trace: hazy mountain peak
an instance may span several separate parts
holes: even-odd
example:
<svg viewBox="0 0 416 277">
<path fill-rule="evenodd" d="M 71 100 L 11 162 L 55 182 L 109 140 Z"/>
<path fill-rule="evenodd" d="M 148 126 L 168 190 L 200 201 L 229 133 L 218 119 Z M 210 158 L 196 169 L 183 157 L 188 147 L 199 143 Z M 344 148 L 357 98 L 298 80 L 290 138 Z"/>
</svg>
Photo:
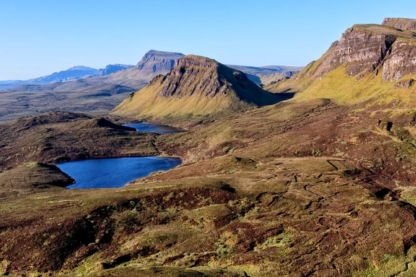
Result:
<svg viewBox="0 0 416 277">
<path fill-rule="evenodd" d="M 157 72 L 162 71 L 166 73 L 173 67 L 178 59 L 184 55 L 180 53 L 171 52 L 167 52 L 154 50 L 149 50 L 137 64 L 135 67 L 138 69 L 147 71 L 152 72 Z"/>
<path fill-rule="evenodd" d="M 94 70 L 96 71 L 97 69 L 85 66 L 79 65 L 78 66 L 74 66 L 66 70 L 72 70 L 87 71 L 94 71 Z"/>
</svg>

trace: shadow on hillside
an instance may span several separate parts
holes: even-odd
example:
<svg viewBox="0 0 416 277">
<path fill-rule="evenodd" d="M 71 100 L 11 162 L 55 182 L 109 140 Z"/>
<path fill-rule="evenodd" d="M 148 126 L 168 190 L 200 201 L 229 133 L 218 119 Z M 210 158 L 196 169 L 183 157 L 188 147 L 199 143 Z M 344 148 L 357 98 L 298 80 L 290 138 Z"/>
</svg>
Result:
<svg viewBox="0 0 416 277">
<path fill-rule="evenodd" d="M 284 93 L 278 93 L 274 94 L 276 95 L 278 100 L 275 104 L 282 101 L 288 100 L 294 97 L 295 93 L 290 93 L 286 92 Z"/>
<path fill-rule="evenodd" d="M 260 107 L 272 105 L 276 104 L 282 101 L 288 100 L 294 97 L 295 93 L 291 93 L 285 92 L 283 93 L 268 93 L 262 97 L 260 97 L 251 101 L 251 102 L 255 104 Z M 250 102 L 250 100 L 249 100 L 248 99 L 245 101 Z"/>
</svg>

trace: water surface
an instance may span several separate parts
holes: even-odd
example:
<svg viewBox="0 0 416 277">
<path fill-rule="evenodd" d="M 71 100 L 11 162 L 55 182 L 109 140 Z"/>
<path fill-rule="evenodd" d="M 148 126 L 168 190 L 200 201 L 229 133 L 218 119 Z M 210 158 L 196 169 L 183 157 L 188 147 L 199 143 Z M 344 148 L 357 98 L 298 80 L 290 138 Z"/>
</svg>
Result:
<svg viewBox="0 0 416 277">
<path fill-rule="evenodd" d="M 122 158 L 116 158 L 94 159 L 67 162 L 58 164 L 57 165 L 61 170 L 76 180 L 76 183 L 67 187 L 73 189 L 100 188 L 113 188 L 122 187 L 129 182 L 142 177 L 148 176 L 153 172 L 171 169 L 181 164 L 181 160 L 175 158 L 153 157 L 124 157 Z"/>
<path fill-rule="evenodd" d="M 126 126 L 134 128 L 138 131 L 143 132 L 151 132 L 159 134 L 170 134 L 174 133 L 183 132 L 183 130 L 176 128 L 168 126 L 151 124 L 147 123 L 130 123 L 128 124 L 123 124 L 123 126 Z"/>
</svg>

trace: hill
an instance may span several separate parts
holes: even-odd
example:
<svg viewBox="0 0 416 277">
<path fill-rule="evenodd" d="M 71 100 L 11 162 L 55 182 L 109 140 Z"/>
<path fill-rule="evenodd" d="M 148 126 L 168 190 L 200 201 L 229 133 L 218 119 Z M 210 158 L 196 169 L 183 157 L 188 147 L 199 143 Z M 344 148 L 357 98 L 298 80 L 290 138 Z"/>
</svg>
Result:
<svg viewBox="0 0 416 277">
<path fill-rule="evenodd" d="M 218 113 L 228 111 L 242 111 L 257 106 L 270 105 L 282 100 L 286 96 L 278 96 L 265 91 L 249 80 L 243 72 L 232 69 L 211 59 L 199 56 L 192 55 L 188 55 L 179 59 L 177 64 L 166 76 L 160 75 L 156 76 L 146 87 L 139 91 L 132 94 L 113 110 L 112 113 L 116 114 L 140 117 L 147 117 L 158 118 L 168 116 L 198 116 Z"/>
<path fill-rule="evenodd" d="M 394 103 L 407 107 L 413 107 L 416 102 L 411 94 L 415 91 L 414 80 L 416 76 L 416 41 L 415 30 L 407 30 L 414 27 L 414 20 L 404 19 L 385 19 L 383 25 L 371 24 L 358 24 L 346 30 L 339 41 L 334 42 L 329 49 L 319 60 L 311 62 L 301 71 L 290 79 L 267 86 L 267 90 L 277 92 L 286 91 L 299 92 L 296 97 L 300 99 L 307 99 L 319 97 L 333 98 L 341 103 L 356 103 L 361 101 L 368 100 L 375 104 L 385 105 Z M 393 26 L 405 28 L 399 30 Z"/>
</svg>

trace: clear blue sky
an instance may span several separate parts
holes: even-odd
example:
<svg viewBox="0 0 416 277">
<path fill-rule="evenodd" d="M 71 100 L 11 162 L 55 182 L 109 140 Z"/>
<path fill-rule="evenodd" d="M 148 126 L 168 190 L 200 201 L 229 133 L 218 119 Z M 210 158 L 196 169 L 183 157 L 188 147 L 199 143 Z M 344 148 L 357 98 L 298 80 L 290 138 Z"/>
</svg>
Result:
<svg viewBox="0 0 416 277">
<path fill-rule="evenodd" d="M 300 0 L 296 1 L 260 0 L 106 0 L 0 0 L 0 80 L 33 78 L 45 75 L 77 65 L 83 65 L 98 68 L 114 63 L 136 64 L 147 51 L 151 49 L 201 55 L 211 57 L 222 63 L 258 66 L 267 65 L 291 65 L 302 66 L 318 58 L 325 52 L 332 42 L 339 39 L 344 30 L 356 23 L 381 23 L 384 17 L 399 17 L 416 18 L 416 0 L 387 1 L 383 0 L 330 0 Z"/>
</svg>

